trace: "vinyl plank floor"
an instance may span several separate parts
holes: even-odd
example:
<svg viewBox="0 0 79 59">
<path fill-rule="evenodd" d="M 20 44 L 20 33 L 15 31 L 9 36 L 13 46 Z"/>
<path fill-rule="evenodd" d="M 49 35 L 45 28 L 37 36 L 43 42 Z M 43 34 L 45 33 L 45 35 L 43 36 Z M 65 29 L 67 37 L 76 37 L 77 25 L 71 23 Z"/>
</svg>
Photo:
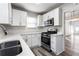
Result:
<svg viewBox="0 0 79 59">
<path fill-rule="evenodd" d="M 36 56 L 56 56 L 53 52 L 50 52 L 45 49 L 42 47 L 33 47 L 35 48 L 31 48 L 31 49 Z M 63 52 L 59 55 L 56 55 L 59 56 L 69 56 L 67 53 Z"/>
</svg>

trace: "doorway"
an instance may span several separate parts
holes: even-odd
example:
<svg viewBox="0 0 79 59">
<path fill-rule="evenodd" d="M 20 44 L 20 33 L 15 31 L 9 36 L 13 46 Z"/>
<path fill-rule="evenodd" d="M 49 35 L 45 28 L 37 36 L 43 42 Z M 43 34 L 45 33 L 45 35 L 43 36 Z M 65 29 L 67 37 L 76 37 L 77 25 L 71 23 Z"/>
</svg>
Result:
<svg viewBox="0 0 79 59">
<path fill-rule="evenodd" d="M 78 18 L 74 18 L 76 19 L 65 20 L 65 51 L 68 55 L 73 56 L 79 56 L 79 19 Z"/>
</svg>

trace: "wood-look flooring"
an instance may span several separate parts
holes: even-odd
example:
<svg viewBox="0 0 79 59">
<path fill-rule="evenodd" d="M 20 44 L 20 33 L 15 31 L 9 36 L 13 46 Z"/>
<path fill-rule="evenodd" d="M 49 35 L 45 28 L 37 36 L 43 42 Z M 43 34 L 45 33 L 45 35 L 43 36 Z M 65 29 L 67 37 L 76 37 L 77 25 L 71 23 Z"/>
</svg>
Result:
<svg viewBox="0 0 79 59">
<path fill-rule="evenodd" d="M 69 38 L 65 39 L 65 51 L 68 55 L 73 56 L 79 56 L 79 39 L 77 38 L 72 40 L 74 41 L 72 43 L 71 39 L 72 38 L 68 39 Z"/>
<path fill-rule="evenodd" d="M 31 49 L 36 56 L 56 56 L 53 52 L 50 52 L 45 49 L 42 47 L 33 47 L 35 48 L 31 48 Z M 59 55 L 56 55 L 59 56 L 69 56 L 67 53 L 63 52 Z"/>
</svg>

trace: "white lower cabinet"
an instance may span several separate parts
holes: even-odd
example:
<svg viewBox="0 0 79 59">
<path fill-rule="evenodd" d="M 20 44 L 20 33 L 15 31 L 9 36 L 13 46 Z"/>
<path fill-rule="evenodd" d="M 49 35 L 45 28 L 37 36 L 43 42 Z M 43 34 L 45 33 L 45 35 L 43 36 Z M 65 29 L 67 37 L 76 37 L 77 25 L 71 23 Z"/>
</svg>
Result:
<svg viewBox="0 0 79 59">
<path fill-rule="evenodd" d="M 63 35 L 51 35 L 51 50 L 57 55 L 58 55 L 64 51 L 64 40 Z"/>
<path fill-rule="evenodd" d="M 29 47 L 41 46 L 41 34 L 27 34 L 26 37 L 27 35 L 26 42 Z"/>
<path fill-rule="evenodd" d="M 41 45 L 41 34 L 34 34 L 36 35 L 32 35 L 32 47 L 39 46 Z"/>
</svg>

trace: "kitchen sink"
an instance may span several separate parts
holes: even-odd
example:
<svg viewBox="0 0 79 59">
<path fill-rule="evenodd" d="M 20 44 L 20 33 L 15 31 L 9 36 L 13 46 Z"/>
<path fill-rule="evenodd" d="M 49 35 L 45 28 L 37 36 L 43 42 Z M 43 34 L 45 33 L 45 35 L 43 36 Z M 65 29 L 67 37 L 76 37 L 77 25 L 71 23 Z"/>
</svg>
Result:
<svg viewBox="0 0 79 59">
<path fill-rule="evenodd" d="M 5 48 L 15 46 L 20 45 L 20 41 L 8 41 L 10 42 L 5 42 L 4 48 L 5 46 Z"/>
<path fill-rule="evenodd" d="M 21 41 L 15 40 L 17 41 L 13 41 L 5 42 L 0 44 L 0 56 L 15 56 L 21 53 L 22 52 L 22 48 L 20 42 Z"/>
</svg>

